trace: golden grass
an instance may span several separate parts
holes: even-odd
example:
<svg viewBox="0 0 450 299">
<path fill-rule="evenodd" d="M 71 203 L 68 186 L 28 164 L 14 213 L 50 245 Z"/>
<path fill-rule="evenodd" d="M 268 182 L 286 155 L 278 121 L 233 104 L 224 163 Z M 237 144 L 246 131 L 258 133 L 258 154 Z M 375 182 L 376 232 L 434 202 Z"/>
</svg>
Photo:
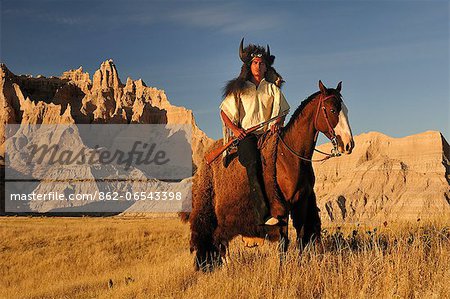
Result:
<svg viewBox="0 0 450 299">
<path fill-rule="evenodd" d="M 276 244 L 265 245 L 261 248 L 244 249 L 239 240 L 232 241 L 229 262 L 209 275 L 193 271 L 193 256 L 189 252 L 189 227 L 176 219 L 75 218 L 4 217 L 0 220 L 0 298 L 147 298 L 151 297 L 224 298 L 286 298 L 290 297 L 315 298 L 450 298 L 450 228 L 444 223 L 384 226 L 373 229 L 348 227 L 340 229 L 330 228 L 323 235 L 324 253 L 317 253 L 314 248 L 309 248 L 300 256 L 292 245 L 286 256 L 286 261 L 280 268 Z"/>
</svg>

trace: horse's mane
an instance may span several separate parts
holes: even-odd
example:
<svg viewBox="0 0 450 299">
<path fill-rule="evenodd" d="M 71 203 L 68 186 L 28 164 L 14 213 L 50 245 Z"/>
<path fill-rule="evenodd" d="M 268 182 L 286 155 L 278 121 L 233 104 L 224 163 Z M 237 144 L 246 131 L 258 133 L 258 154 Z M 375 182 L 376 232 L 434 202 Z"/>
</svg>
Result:
<svg viewBox="0 0 450 299">
<path fill-rule="evenodd" d="M 289 130 L 295 122 L 295 121 L 299 116 L 302 112 L 305 107 L 320 94 L 320 91 L 317 91 L 301 102 L 292 115 L 285 127 L 285 131 Z M 340 93 L 335 90 L 337 89 L 329 88 L 328 87 L 327 92 L 335 95 L 340 99 L 342 100 L 342 97 Z"/>
<path fill-rule="evenodd" d="M 317 95 L 320 94 L 320 91 L 317 91 L 301 102 L 292 115 L 285 127 L 285 130 L 289 130 L 289 129 L 293 124 L 295 121 L 299 116 L 303 110 L 312 100 L 316 98 Z"/>
</svg>

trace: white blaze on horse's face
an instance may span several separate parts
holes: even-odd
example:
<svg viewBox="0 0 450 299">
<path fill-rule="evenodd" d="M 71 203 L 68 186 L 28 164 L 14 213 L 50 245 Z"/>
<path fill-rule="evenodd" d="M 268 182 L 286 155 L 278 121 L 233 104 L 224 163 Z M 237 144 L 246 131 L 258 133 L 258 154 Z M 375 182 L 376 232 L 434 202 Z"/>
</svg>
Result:
<svg viewBox="0 0 450 299">
<path fill-rule="evenodd" d="M 354 143 L 352 134 L 348 119 L 348 110 L 344 102 L 341 102 L 341 110 L 338 117 L 338 122 L 334 130 L 336 134 L 338 141 L 338 150 L 342 153 L 350 154 L 354 147 Z"/>
</svg>

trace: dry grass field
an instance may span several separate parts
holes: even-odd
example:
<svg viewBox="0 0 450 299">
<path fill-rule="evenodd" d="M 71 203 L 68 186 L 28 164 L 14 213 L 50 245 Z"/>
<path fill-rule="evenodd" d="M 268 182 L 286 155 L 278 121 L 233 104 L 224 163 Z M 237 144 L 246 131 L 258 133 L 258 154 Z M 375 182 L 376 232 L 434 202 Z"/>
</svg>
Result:
<svg viewBox="0 0 450 299">
<path fill-rule="evenodd" d="M 320 253 L 311 248 L 299 256 L 294 246 L 290 247 L 284 264 L 280 267 L 275 243 L 247 250 L 238 239 L 232 242 L 229 262 L 215 272 L 206 274 L 193 271 L 193 256 L 188 252 L 189 228 L 177 219 L 79 218 L 2 217 L 0 221 L 0 298 L 198 298 L 383 298 L 450 298 L 450 223 L 418 223 L 407 225 L 390 225 L 373 228 L 352 227 L 338 228 L 325 227 L 323 235 L 324 252 Z"/>
</svg>

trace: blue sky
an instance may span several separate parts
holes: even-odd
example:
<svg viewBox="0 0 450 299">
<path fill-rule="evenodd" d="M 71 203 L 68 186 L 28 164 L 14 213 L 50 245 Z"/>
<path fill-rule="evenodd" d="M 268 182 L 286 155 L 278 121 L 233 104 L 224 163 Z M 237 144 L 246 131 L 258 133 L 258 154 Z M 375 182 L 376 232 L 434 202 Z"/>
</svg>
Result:
<svg viewBox="0 0 450 299">
<path fill-rule="evenodd" d="M 147 85 L 165 90 L 171 103 L 192 109 L 199 125 L 210 137 L 219 138 L 221 133 L 218 107 L 221 101 L 221 91 L 225 82 L 239 74 L 241 63 L 237 55 L 240 39 L 245 36 L 246 42 L 269 44 L 276 58 L 274 66 L 287 82 L 283 89 L 293 111 L 304 98 L 318 90 L 317 83 L 320 78 L 327 86 L 334 87 L 342 79 L 344 99 L 349 109 L 351 126 L 355 135 L 370 131 L 378 131 L 394 137 L 400 137 L 429 130 L 440 130 L 449 141 L 450 134 L 449 25 L 449 1 L 278 1 L 87 1 L 2 1 L 1 5 L 1 44 L 0 59 L 16 74 L 61 75 L 63 71 L 81 66 L 92 75 L 102 61 L 113 57 L 123 83 L 129 75 L 133 79 L 143 78 Z"/>
</svg>

